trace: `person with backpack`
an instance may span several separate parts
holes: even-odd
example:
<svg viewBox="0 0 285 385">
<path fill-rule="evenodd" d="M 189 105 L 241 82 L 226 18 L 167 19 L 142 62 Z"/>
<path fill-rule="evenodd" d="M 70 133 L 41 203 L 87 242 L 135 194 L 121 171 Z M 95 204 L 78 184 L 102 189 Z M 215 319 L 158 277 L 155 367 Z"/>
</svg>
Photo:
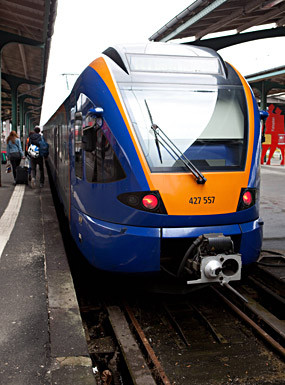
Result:
<svg viewBox="0 0 285 385">
<path fill-rule="evenodd" d="M 29 136 L 29 142 L 28 153 L 30 157 L 31 163 L 31 185 L 34 189 L 36 185 L 36 171 L 37 165 L 39 165 L 40 173 L 40 187 L 42 188 L 44 185 L 44 181 L 45 177 L 44 174 L 44 170 L 43 159 L 48 156 L 48 145 L 43 138 L 40 133 L 40 127 L 36 126 L 34 129 L 34 134 Z"/>
<path fill-rule="evenodd" d="M 28 155 L 28 150 L 30 143 L 30 136 L 31 136 L 36 133 L 34 131 L 30 131 L 28 136 L 26 140 L 25 149 L 25 155 L 27 160 L 28 158 L 28 178 L 30 182 L 31 180 L 31 158 L 29 154 Z"/>
<path fill-rule="evenodd" d="M 6 148 L 7 153 L 7 157 L 9 160 L 11 164 L 14 178 L 14 180 L 13 184 L 16 185 L 16 169 L 20 164 L 22 158 L 24 158 L 24 153 L 22 150 L 22 148 L 20 140 L 16 132 L 17 131 L 12 130 L 7 138 L 7 150 Z"/>
</svg>

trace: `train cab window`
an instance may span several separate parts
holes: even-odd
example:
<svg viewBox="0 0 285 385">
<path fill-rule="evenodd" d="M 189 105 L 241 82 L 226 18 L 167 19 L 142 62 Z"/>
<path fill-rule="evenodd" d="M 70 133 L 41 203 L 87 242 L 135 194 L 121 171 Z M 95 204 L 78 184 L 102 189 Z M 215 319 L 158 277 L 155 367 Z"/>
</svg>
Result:
<svg viewBox="0 0 285 385">
<path fill-rule="evenodd" d="M 102 125 L 98 126 L 98 119 L 96 123 L 89 113 L 90 109 L 94 109 L 96 107 L 87 96 L 81 93 L 78 98 L 76 108 L 77 111 L 74 118 L 75 122 L 75 138 L 74 142 L 75 148 L 75 171 L 78 178 L 83 178 L 83 169 L 85 169 L 85 178 L 88 183 L 107 183 L 119 180 L 125 178 L 125 174 L 115 153 L 112 147 L 110 138 L 107 138 L 107 134 L 103 134 Z M 88 140 L 92 145 L 87 147 L 85 143 L 83 148 L 82 139 L 84 135 L 88 135 Z"/>
<path fill-rule="evenodd" d="M 171 85 L 162 87 L 153 85 L 142 85 L 134 86 L 130 89 L 123 85 L 121 91 L 133 125 L 151 172 L 188 172 L 182 161 L 178 158 L 176 148 L 172 152 L 161 140 L 158 144 L 157 137 L 164 132 L 176 147 L 201 171 L 238 171 L 244 169 L 247 149 L 248 125 L 247 107 L 244 92 L 242 86 L 194 85 Z M 152 123 L 158 126 L 158 135 L 151 129 Z"/>
<path fill-rule="evenodd" d="M 101 129 L 96 129 L 94 127 L 90 133 L 93 136 L 92 141 L 94 143 L 94 147 L 93 151 L 89 152 L 85 151 L 85 164 L 86 180 L 91 183 L 107 183 L 117 181 L 125 178 L 125 174 L 115 153 L 109 141 L 106 136 Z"/>
</svg>

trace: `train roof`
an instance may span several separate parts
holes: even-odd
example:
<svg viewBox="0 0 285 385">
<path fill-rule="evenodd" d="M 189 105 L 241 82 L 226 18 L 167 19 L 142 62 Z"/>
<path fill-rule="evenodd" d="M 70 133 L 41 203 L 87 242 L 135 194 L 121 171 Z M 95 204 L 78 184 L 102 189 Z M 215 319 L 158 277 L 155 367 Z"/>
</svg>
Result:
<svg viewBox="0 0 285 385">
<path fill-rule="evenodd" d="M 129 75 L 141 72 L 148 73 L 193 74 L 205 74 L 225 76 L 226 73 L 225 64 L 221 57 L 213 50 L 205 47 L 197 47 L 171 43 L 166 43 L 148 42 L 143 44 L 121 45 L 117 45 L 106 49 L 103 54 L 110 58 L 122 70 Z"/>
</svg>

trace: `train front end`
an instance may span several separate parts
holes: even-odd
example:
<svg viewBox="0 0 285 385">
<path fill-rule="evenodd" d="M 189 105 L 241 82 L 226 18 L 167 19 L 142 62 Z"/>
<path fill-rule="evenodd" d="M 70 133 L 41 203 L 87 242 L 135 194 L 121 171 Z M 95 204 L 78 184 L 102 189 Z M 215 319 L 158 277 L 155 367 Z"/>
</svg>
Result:
<svg viewBox="0 0 285 385">
<path fill-rule="evenodd" d="M 86 84 L 96 80 L 97 91 L 86 88 L 86 92 L 96 107 L 101 107 L 103 135 L 112 147 L 124 176 L 112 182 L 90 187 L 100 200 L 102 206 L 94 204 L 82 217 L 80 226 L 88 226 L 86 233 L 93 234 L 96 242 L 90 238 L 81 244 L 91 263 L 102 269 L 120 272 L 153 272 L 163 270 L 183 279 L 189 284 L 212 282 L 227 282 L 240 279 L 241 266 L 256 261 L 260 253 L 262 240 L 262 222 L 259 217 L 259 190 L 260 124 L 259 114 L 253 94 L 243 77 L 214 52 L 204 48 L 158 43 L 150 43 L 143 46 L 112 48 L 106 50 L 103 57 L 91 63 L 85 79 Z"/>
</svg>

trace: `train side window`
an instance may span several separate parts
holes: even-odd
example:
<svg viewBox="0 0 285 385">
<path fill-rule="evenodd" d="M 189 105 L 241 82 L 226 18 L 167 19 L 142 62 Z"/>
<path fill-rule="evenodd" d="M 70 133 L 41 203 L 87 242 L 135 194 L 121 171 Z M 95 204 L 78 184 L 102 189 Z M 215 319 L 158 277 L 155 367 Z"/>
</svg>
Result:
<svg viewBox="0 0 285 385">
<path fill-rule="evenodd" d="M 93 137 L 92 141 L 95 145 L 95 149 L 90 152 L 85 151 L 85 164 L 86 180 L 91 183 L 107 183 L 117 181 L 125 178 L 125 174 L 123 169 L 109 141 L 101 129 L 97 129 L 93 128 L 91 132 L 92 132 Z"/>
<path fill-rule="evenodd" d="M 58 156 L 60 161 L 62 161 L 62 125 L 59 125 L 58 128 Z"/>
<path fill-rule="evenodd" d="M 80 112 L 76 112 L 75 114 L 74 135 L 74 139 L 75 159 L 75 171 L 76 177 L 82 179 L 83 175 L 83 171 L 82 148 L 82 124 L 83 122 L 82 117 L 82 113 Z"/>
<path fill-rule="evenodd" d="M 57 162 L 58 156 L 58 128 L 56 125 L 54 128 L 54 132 L 53 136 L 54 140 L 54 164 L 57 170 L 58 166 Z"/>
</svg>

